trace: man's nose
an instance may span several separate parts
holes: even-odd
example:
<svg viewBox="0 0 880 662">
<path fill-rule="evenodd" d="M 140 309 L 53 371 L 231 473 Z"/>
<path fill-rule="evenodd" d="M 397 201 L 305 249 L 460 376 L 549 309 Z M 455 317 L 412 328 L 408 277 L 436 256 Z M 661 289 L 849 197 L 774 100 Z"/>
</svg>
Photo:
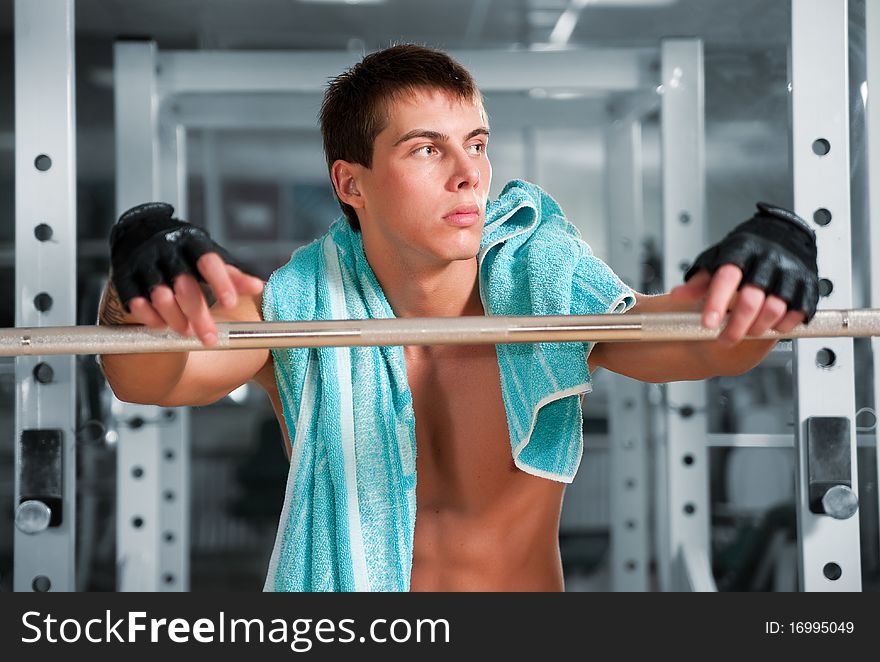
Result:
<svg viewBox="0 0 880 662">
<path fill-rule="evenodd" d="M 456 156 L 455 167 L 451 181 L 452 186 L 455 190 L 459 190 L 476 187 L 480 181 L 480 170 L 477 163 L 474 158 L 464 151 Z"/>
</svg>

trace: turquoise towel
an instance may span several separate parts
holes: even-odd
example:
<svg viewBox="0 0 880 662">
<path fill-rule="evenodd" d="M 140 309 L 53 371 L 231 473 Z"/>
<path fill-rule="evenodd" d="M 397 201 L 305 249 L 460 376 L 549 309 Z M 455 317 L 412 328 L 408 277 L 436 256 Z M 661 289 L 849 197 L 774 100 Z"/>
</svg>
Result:
<svg viewBox="0 0 880 662">
<path fill-rule="evenodd" d="M 416 506 L 416 445 L 414 415 L 402 347 L 272 349 L 276 376 L 292 447 L 287 490 L 264 589 L 288 591 L 409 591 Z M 552 198 L 532 184 L 514 179 L 488 207 L 479 257 L 479 292 L 487 315 L 537 315 L 622 313 L 634 304 L 633 294 L 589 248 Z M 496 346 L 513 459 L 524 472 L 569 483 L 575 475 L 583 450 L 580 396 L 591 389 L 587 358 L 593 343 L 534 343 Z M 273 273 L 264 290 L 264 320 L 391 318 L 395 317 L 366 259 L 360 236 L 340 217 L 324 237 L 295 252 L 288 263 Z"/>
</svg>

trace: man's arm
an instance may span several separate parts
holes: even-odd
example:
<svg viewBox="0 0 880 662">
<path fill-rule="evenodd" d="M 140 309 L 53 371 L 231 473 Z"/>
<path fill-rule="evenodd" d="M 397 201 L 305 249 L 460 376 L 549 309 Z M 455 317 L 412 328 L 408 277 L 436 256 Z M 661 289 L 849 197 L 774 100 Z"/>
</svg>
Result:
<svg viewBox="0 0 880 662">
<path fill-rule="evenodd" d="M 697 311 L 702 307 L 702 325 L 709 329 L 718 329 L 726 312 L 731 313 L 717 340 L 685 342 L 604 343 L 596 345 L 588 360 L 589 368 L 602 367 L 643 381 L 658 382 L 704 379 L 715 375 L 738 375 L 756 366 L 771 350 L 776 341 L 757 341 L 741 342 L 746 335 L 757 337 L 772 329 L 784 334 L 813 317 L 819 298 L 816 234 L 801 218 L 787 209 L 757 202 L 758 213 L 735 228 L 720 242 L 702 252 L 685 275 L 685 283 L 674 288 L 667 294 L 652 297 L 638 294 L 636 306 L 630 310 L 641 313 Z"/>
<path fill-rule="evenodd" d="M 265 349 L 101 355 L 101 361 L 104 373 L 115 395 L 123 401 L 164 406 L 201 406 L 217 401 L 239 386 L 253 379 L 269 358 L 269 352 Z M 237 305 L 231 309 L 223 309 L 216 304 L 209 309 L 213 322 L 232 321 L 260 321 L 260 295 L 254 296 L 239 296 Z M 135 317 L 125 312 L 112 286 L 109 282 L 103 296 L 99 319 L 103 325 L 140 324 Z"/>
<path fill-rule="evenodd" d="M 775 341 L 747 341 L 733 345 L 723 340 L 710 341 L 676 342 L 655 341 L 635 342 L 607 342 L 597 343 L 587 360 L 591 372 L 597 368 L 603 368 L 642 381 L 656 383 L 675 381 L 700 380 L 719 375 L 736 375 L 747 371 L 759 364 L 775 345 Z M 634 292 L 637 304 L 627 313 L 694 312 L 701 310 L 701 304 L 683 303 L 669 293 L 653 296 Z"/>
<path fill-rule="evenodd" d="M 207 349 L 217 344 L 216 321 L 259 321 L 264 284 L 260 279 L 245 273 L 233 263 L 231 256 L 202 230 L 173 216 L 173 207 L 160 201 L 138 205 L 125 212 L 111 229 L 110 242 L 111 276 L 102 298 L 99 314 L 100 323 L 109 325 L 142 324 L 154 329 L 170 329 L 183 336 L 197 335 Z M 102 356 L 102 367 L 114 393 L 123 401 L 170 406 L 210 404 L 256 376 L 269 359 L 268 350 L 228 350 L 221 352 L 177 352 Z M 209 308 L 199 280 L 211 289 L 218 303 Z"/>
</svg>

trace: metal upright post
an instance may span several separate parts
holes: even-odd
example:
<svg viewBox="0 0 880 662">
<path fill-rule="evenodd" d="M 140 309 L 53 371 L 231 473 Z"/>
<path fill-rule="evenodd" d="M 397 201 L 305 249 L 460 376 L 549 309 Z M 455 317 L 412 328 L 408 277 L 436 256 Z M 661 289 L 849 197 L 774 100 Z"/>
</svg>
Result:
<svg viewBox="0 0 880 662">
<path fill-rule="evenodd" d="M 161 428 L 161 444 L 162 467 L 158 474 L 161 503 L 159 510 L 159 525 L 162 540 L 158 567 L 161 590 L 170 591 L 189 590 L 190 516 L 191 445 L 189 408 L 182 407 L 174 409 L 163 409 L 167 424 Z M 160 199 L 172 204 L 180 218 L 189 218 L 187 188 L 187 144 L 186 127 L 175 121 L 169 121 L 169 113 L 163 113 L 160 107 L 159 123 Z"/>
<path fill-rule="evenodd" d="M 867 90 L 874 90 L 874 98 L 868 96 L 866 110 L 868 181 L 868 203 L 870 242 L 870 299 L 872 308 L 880 307 L 880 7 L 877 2 L 865 2 L 866 19 L 866 46 Z M 880 408 L 880 338 L 871 338 L 873 362 L 875 420 Z M 880 443 L 876 443 L 880 435 L 880 426 L 875 426 L 875 433 L 877 473 L 880 477 Z"/>
<path fill-rule="evenodd" d="M 707 427 L 705 384 L 701 382 L 669 383 L 666 387 L 666 441 L 659 450 L 657 485 L 660 494 L 658 520 L 658 574 L 662 590 L 714 590 L 714 580 L 706 572 L 710 551 Z M 702 41 L 695 39 L 670 39 L 663 41 L 661 74 L 662 94 L 661 135 L 662 145 L 664 286 L 667 290 L 680 283 L 689 263 L 705 247 L 704 82 Z"/>
<path fill-rule="evenodd" d="M 187 218 L 187 184 L 186 129 L 180 123 L 173 121 L 172 114 L 160 112 L 158 124 L 159 172 L 159 196 L 162 200 L 170 203 L 174 206 L 176 215 L 182 218 Z"/>
<path fill-rule="evenodd" d="M 169 409 L 114 401 L 114 414 L 120 423 L 117 466 L 117 588 L 123 591 L 187 590 L 189 581 L 188 542 L 189 538 L 187 481 L 188 475 L 188 409 Z M 173 131 L 161 142 L 158 122 L 160 101 L 156 78 L 156 45 L 150 41 L 116 43 L 114 55 L 117 185 L 117 214 L 141 202 L 164 199 L 178 206 L 179 200 L 166 197 L 168 190 L 179 197 L 177 167 L 169 177 L 167 164 L 177 159 L 177 132 Z M 162 165 L 166 165 L 165 176 L 161 178 Z"/>
<path fill-rule="evenodd" d="M 15 0 L 15 140 L 16 220 L 15 260 L 16 326 L 40 327 L 76 324 L 76 173 L 74 77 L 74 0 Z M 75 361 L 74 356 L 18 357 L 15 364 L 16 385 L 14 589 L 18 591 L 75 591 L 76 472 Z"/>
<path fill-rule="evenodd" d="M 221 245 L 227 245 L 223 220 L 221 176 L 218 166 L 218 140 L 217 131 L 209 128 L 201 131 L 202 142 L 201 146 L 202 152 L 201 166 L 203 187 L 205 220 L 206 228 L 217 243 Z"/>
<path fill-rule="evenodd" d="M 850 217 L 847 0 L 798 0 L 792 3 L 792 34 L 791 57 L 794 194 L 795 211 L 812 224 L 817 233 L 819 272 L 831 292 L 820 301 L 820 308 L 851 308 L 852 296 Z M 825 502 L 833 488 L 843 498 L 856 499 L 857 483 L 853 341 L 848 338 L 802 339 L 794 342 L 797 392 L 796 439 L 798 459 L 797 484 L 797 514 L 801 590 L 809 591 L 861 590 L 859 520 L 857 512 L 839 512 L 832 517 L 833 505 Z"/>
<path fill-rule="evenodd" d="M 611 585 L 613 591 L 647 591 L 649 587 L 649 537 L 648 482 L 645 385 L 620 375 L 611 375 L 609 410 L 610 435 L 609 452 L 610 475 Z M 624 282 L 635 289 L 640 280 L 640 251 L 643 232 L 643 217 L 641 120 L 630 117 L 614 120 L 606 132 L 607 183 L 610 255 L 610 262 Z"/>
</svg>

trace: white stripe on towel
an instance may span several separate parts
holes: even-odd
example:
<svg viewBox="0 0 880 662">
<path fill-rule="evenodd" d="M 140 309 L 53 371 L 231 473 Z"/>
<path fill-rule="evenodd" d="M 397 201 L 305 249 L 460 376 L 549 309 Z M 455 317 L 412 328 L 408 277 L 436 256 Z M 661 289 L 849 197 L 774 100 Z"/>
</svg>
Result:
<svg viewBox="0 0 880 662">
<path fill-rule="evenodd" d="M 315 394 L 314 373 L 317 360 L 310 351 L 303 392 L 296 423 L 295 439 L 291 442 L 291 455 L 285 497 L 280 518 L 278 531 L 269 564 L 264 591 L 273 590 L 268 587 L 275 585 L 281 547 L 284 543 L 285 535 L 288 525 L 292 499 L 295 489 L 296 480 L 300 469 L 302 453 L 306 434 L 309 428 L 314 409 Z M 301 513 L 293 538 L 297 539 L 303 520 Z M 289 395 L 285 393 L 285 402 L 293 402 Z M 276 380 L 283 391 L 282 380 Z"/>
<path fill-rule="evenodd" d="M 351 377 L 350 350 L 347 346 L 335 349 L 340 393 L 340 429 L 345 471 L 348 523 L 354 583 L 356 591 L 370 591 L 367 570 L 367 564 L 361 526 L 357 480 L 353 411 L 353 397 Z M 348 315 L 342 274 L 336 246 L 329 233 L 322 243 L 331 301 L 332 315 L 334 319 L 348 319 Z"/>
</svg>

